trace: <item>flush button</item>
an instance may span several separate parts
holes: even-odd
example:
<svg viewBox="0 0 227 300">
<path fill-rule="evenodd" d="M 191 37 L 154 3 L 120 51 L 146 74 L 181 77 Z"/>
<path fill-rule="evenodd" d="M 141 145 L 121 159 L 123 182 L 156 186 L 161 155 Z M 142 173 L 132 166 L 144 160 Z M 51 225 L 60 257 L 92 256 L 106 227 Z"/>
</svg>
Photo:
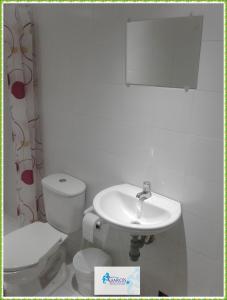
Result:
<svg viewBox="0 0 227 300">
<path fill-rule="evenodd" d="M 60 180 L 59 178 L 59 182 L 62 182 L 60 183 L 65 182 L 68 181 L 64 178 L 61 178 Z"/>
</svg>

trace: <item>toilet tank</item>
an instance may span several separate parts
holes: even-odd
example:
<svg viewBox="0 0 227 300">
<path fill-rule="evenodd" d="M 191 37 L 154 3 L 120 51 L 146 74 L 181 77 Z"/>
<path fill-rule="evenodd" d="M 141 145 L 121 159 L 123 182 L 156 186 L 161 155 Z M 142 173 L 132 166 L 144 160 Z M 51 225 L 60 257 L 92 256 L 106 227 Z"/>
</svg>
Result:
<svg viewBox="0 0 227 300">
<path fill-rule="evenodd" d="M 42 179 L 42 183 L 44 200 L 45 209 L 48 223 L 60 231 L 68 234 L 80 229 L 82 224 L 83 212 L 85 205 L 85 192 L 86 188 L 85 183 L 69 175 L 61 173 L 50 175 Z"/>
</svg>

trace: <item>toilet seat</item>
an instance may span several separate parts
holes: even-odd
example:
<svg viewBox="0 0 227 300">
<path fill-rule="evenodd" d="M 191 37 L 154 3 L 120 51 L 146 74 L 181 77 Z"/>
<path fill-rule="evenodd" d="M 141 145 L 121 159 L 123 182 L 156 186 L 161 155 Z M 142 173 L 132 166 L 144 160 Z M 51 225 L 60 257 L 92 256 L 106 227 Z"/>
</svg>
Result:
<svg viewBox="0 0 227 300">
<path fill-rule="evenodd" d="M 57 230 L 51 226 L 48 223 L 36 222 L 25 226 L 15 231 L 10 233 L 4 237 L 4 272 L 14 272 L 23 269 L 32 267 L 38 264 L 41 259 L 49 253 L 58 248 L 61 243 L 66 239 L 67 235 Z"/>
</svg>

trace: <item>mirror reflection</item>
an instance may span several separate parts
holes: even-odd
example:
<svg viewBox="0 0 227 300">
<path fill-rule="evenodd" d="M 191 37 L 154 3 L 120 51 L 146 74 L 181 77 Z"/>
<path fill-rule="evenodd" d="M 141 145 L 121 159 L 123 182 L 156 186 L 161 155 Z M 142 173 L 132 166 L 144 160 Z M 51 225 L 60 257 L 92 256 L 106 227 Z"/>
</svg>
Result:
<svg viewBox="0 0 227 300">
<path fill-rule="evenodd" d="M 203 16 L 191 16 L 189 17 L 166 18 L 141 21 L 127 22 L 126 80 L 126 83 L 130 85 L 136 84 L 189 89 L 196 89 L 197 83 L 202 33 Z"/>
</svg>

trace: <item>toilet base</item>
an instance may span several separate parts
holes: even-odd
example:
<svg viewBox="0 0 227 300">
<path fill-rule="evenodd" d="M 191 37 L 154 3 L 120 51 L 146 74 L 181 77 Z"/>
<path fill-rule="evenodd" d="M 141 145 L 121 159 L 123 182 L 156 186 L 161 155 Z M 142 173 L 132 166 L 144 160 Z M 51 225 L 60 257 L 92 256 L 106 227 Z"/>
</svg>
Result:
<svg viewBox="0 0 227 300">
<path fill-rule="evenodd" d="M 67 264 L 63 263 L 59 271 L 56 275 L 49 283 L 46 287 L 37 293 L 36 294 L 35 296 L 40 297 L 46 296 L 50 296 L 60 287 L 65 283 L 68 278 L 68 274 L 66 265 Z"/>
<path fill-rule="evenodd" d="M 10 275 L 10 273 L 4 275 L 4 287 L 7 296 L 34 296 L 41 292 L 49 286 L 54 286 L 53 282 L 57 282 L 60 280 L 55 289 L 66 280 L 65 252 L 63 248 L 59 248 L 56 253 L 44 259 L 37 268 L 29 269 L 26 274 L 23 271 L 24 277 L 21 272 L 18 272 L 16 276 Z M 45 267 L 41 273 L 38 268 L 40 265 L 42 269 L 44 264 Z M 40 274 L 36 273 L 40 272 Z"/>
<path fill-rule="evenodd" d="M 47 283 L 45 287 L 43 288 L 40 282 L 40 279 L 38 278 L 35 280 L 31 281 L 28 283 L 23 285 L 19 285 L 7 283 L 4 284 L 5 294 L 6 297 L 27 296 L 49 296 L 57 289 L 63 284 L 66 282 L 67 278 L 67 274 L 66 267 L 65 263 L 63 263 L 57 273 L 51 281 Z"/>
</svg>

